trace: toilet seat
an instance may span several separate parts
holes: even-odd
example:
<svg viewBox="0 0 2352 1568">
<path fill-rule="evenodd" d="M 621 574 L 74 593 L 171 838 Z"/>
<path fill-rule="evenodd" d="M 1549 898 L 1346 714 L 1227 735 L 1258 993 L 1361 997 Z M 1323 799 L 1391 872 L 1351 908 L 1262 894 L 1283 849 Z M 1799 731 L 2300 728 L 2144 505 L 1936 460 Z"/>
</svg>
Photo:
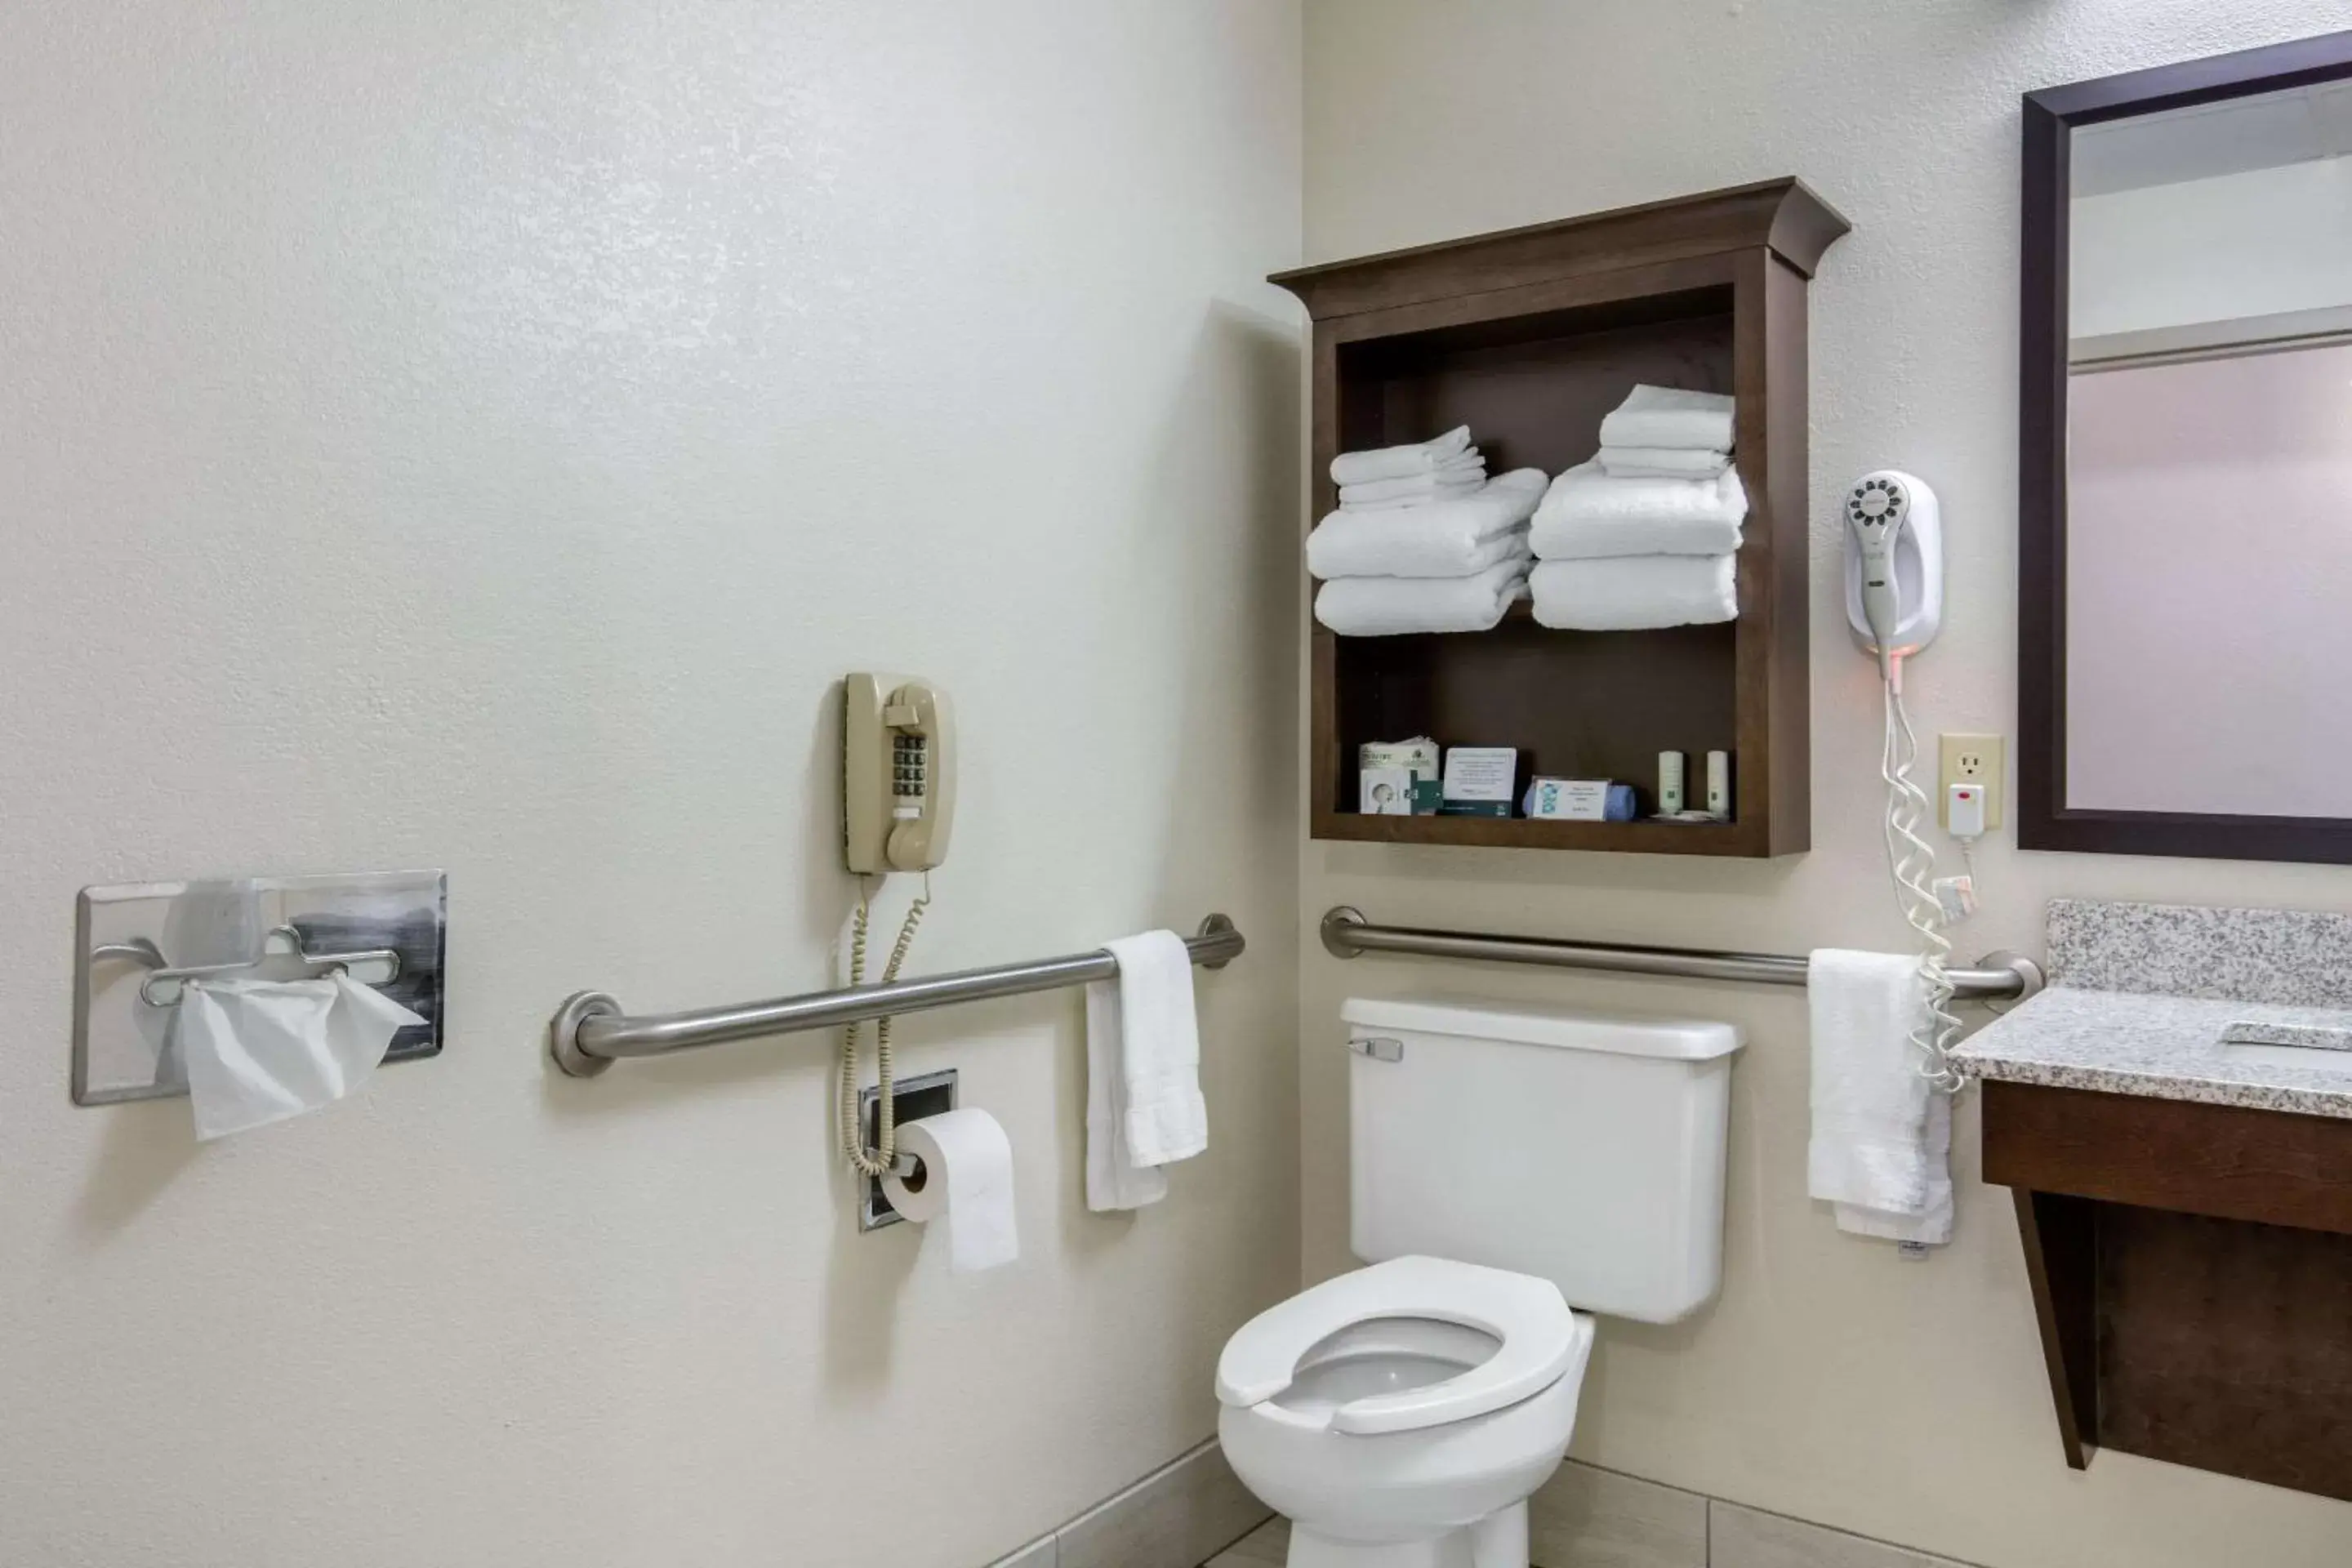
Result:
<svg viewBox="0 0 2352 1568">
<path fill-rule="evenodd" d="M 1407 1256 L 1324 1281 L 1260 1314 L 1231 1337 L 1219 1361 L 1217 1395 L 1227 1406 L 1264 1406 L 1291 1386 L 1302 1358 L 1323 1340 L 1360 1322 L 1385 1318 L 1423 1319 L 1475 1329 L 1499 1342 L 1492 1356 L 1454 1377 L 1416 1388 L 1355 1399 L 1326 1413 L 1277 1412 L 1286 1423 L 1363 1435 L 1407 1431 L 1469 1419 L 1527 1400 L 1557 1382 L 1579 1355 L 1582 1337 L 1578 1321 L 1553 1283 L 1529 1276 L 1435 1258 Z"/>
</svg>

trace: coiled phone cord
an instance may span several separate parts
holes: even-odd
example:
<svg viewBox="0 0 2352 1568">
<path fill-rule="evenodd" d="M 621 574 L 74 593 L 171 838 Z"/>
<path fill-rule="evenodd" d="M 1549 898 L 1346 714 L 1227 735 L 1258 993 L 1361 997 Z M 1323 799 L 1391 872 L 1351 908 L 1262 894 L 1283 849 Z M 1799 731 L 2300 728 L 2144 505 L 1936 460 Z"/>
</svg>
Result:
<svg viewBox="0 0 2352 1568">
<path fill-rule="evenodd" d="M 887 1015 L 876 1020 L 878 1093 L 877 1146 L 870 1151 L 865 1146 L 859 1123 L 857 1074 L 859 1026 L 854 1022 L 844 1028 L 837 1074 L 837 1111 L 841 1148 L 851 1168 L 864 1176 L 878 1178 L 891 1173 L 897 1163 L 894 1058 L 891 1038 L 892 1018 Z M 922 892 L 911 904 L 877 983 L 887 984 L 896 982 L 931 897 L 928 871 Z M 863 984 L 867 952 L 870 906 L 864 880 L 853 922 L 848 981 L 853 987 Z"/>
<path fill-rule="evenodd" d="M 1921 1055 L 1920 1071 L 1937 1090 L 1956 1094 L 1966 1081 L 1949 1058 L 1949 1042 L 1962 1022 L 1951 1009 L 1954 988 L 1947 969 L 1953 944 L 1946 933 L 1942 904 L 1927 883 L 1935 866 L 1935 850 L 1916 831 L 1929 805 L 1928 796 L 1908 776 L 1919 755 L 1916 733 L 1901 695 L 1900 660 L 1891 660 L 1885 686 L 1885 728 L 1881 773 L 1889 788 L 1885 833 L 1892 878 L 1905 918 L 1924 941 L 1918 969 L 1925 993 L 1927 1016 L 1908 1037 Z"/>
</svg>

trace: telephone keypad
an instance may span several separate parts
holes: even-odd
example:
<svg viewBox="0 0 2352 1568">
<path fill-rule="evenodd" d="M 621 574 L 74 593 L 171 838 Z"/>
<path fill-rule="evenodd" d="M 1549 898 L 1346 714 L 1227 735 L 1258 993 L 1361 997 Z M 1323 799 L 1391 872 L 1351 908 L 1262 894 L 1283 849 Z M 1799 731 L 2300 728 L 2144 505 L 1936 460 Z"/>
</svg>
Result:
<svg viewBox="0 0 2352 1568">
<path fill-rule="evenodd" d="M 928 749 L 925 736 L 899 734 L 893 737 L 893 766 L 894 794 L 899 800 L 919 802 L 927 793 Z"/>
</svg>

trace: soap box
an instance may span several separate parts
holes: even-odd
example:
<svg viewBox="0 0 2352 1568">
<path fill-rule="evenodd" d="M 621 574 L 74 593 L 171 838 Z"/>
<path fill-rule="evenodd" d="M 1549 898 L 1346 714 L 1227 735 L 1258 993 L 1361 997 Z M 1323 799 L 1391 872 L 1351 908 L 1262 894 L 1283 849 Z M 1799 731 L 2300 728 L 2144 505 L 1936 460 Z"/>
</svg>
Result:
<svg viewBox="0 0 2352 1568">
<path fill-rule="evenodd" d="M 1635 815 L 1633 795 L 1631 786 L 1604 780 L 1576 780 L 1539 777 L 1531 781 L 1522 806 L 1527 816 L 1536 820 L 1628 821 Z"/>
<path fill-rule="evenodd" d="M 1367 815 L 1413 816 L 1413 777 L 1407 769 L 1366 767 L 1360 770 L 1360 813 Z"/>
<path fill-rule="evenodd" d="M 1597 821 L 1606 820 L 1608 781 L 1539 778 L 1532 782 L 1526 806 L 1527 816 L 1535 819 Z"/>
<path fill-rule="evenodd" d="M 1423 737 L 1394 742 L 1368 742 L 1359 747 L 1360 811 L 1368 815 L 1436 815 L 1441 804 L 1440 748 L 1433 739 Z M 1402 805 L 1396 804 L 1400 788 L 1398 776 L 1402 775 Z M 1375 805 L 1376 795 L 1382 803 Z"/>
<path fill-rule="evenodd" d="M 1513 748 L 1456 746 L 1445 752 L 1443 798 L 1440 810 L 1442 815 L 1511 817 L 1516 798 L 1517 751 Z"/>
</svg>

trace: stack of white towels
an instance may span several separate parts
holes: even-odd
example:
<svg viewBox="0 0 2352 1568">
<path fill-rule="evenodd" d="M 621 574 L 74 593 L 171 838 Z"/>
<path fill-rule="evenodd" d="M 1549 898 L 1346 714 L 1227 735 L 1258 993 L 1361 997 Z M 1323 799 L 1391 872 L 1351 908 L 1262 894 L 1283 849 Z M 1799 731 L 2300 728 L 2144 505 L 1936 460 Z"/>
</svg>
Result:
<svg viewBox="0 0 2352 1568">
<path fill-rule="evenodd" d="M 1307 557 L 1310 573 L 1323 584 L 1314 603 L 1317 620 L 1340 636 L 1486 631 L 1499 623 L 1511 603 L 1525 595 L 1531 559 L 1528 521 L 1545 490 L 1546 478 L 1539 469 L 1522 469 L 1487 479 L 1484 458 L 1464 426 L 1426 442 L 1339 455 L 1330 465 L 1341 504 L 1309 534 Z"/>
<path fill-rule="evenodd" d="M 1555 479 L 1534 517 L 1530 542 L 1539 562 L 1529 577 L 1535 619 L 1545 626 L 1587 630 L 1635 630 L 1731 621 L 1738 616 L 1736 555 L 1741 542 L 1747 499 L 1731 458 L 1734 399 L 1718 395 L 1640 384 L 1602 423 L 1599 455 Z"/>
</svg>

